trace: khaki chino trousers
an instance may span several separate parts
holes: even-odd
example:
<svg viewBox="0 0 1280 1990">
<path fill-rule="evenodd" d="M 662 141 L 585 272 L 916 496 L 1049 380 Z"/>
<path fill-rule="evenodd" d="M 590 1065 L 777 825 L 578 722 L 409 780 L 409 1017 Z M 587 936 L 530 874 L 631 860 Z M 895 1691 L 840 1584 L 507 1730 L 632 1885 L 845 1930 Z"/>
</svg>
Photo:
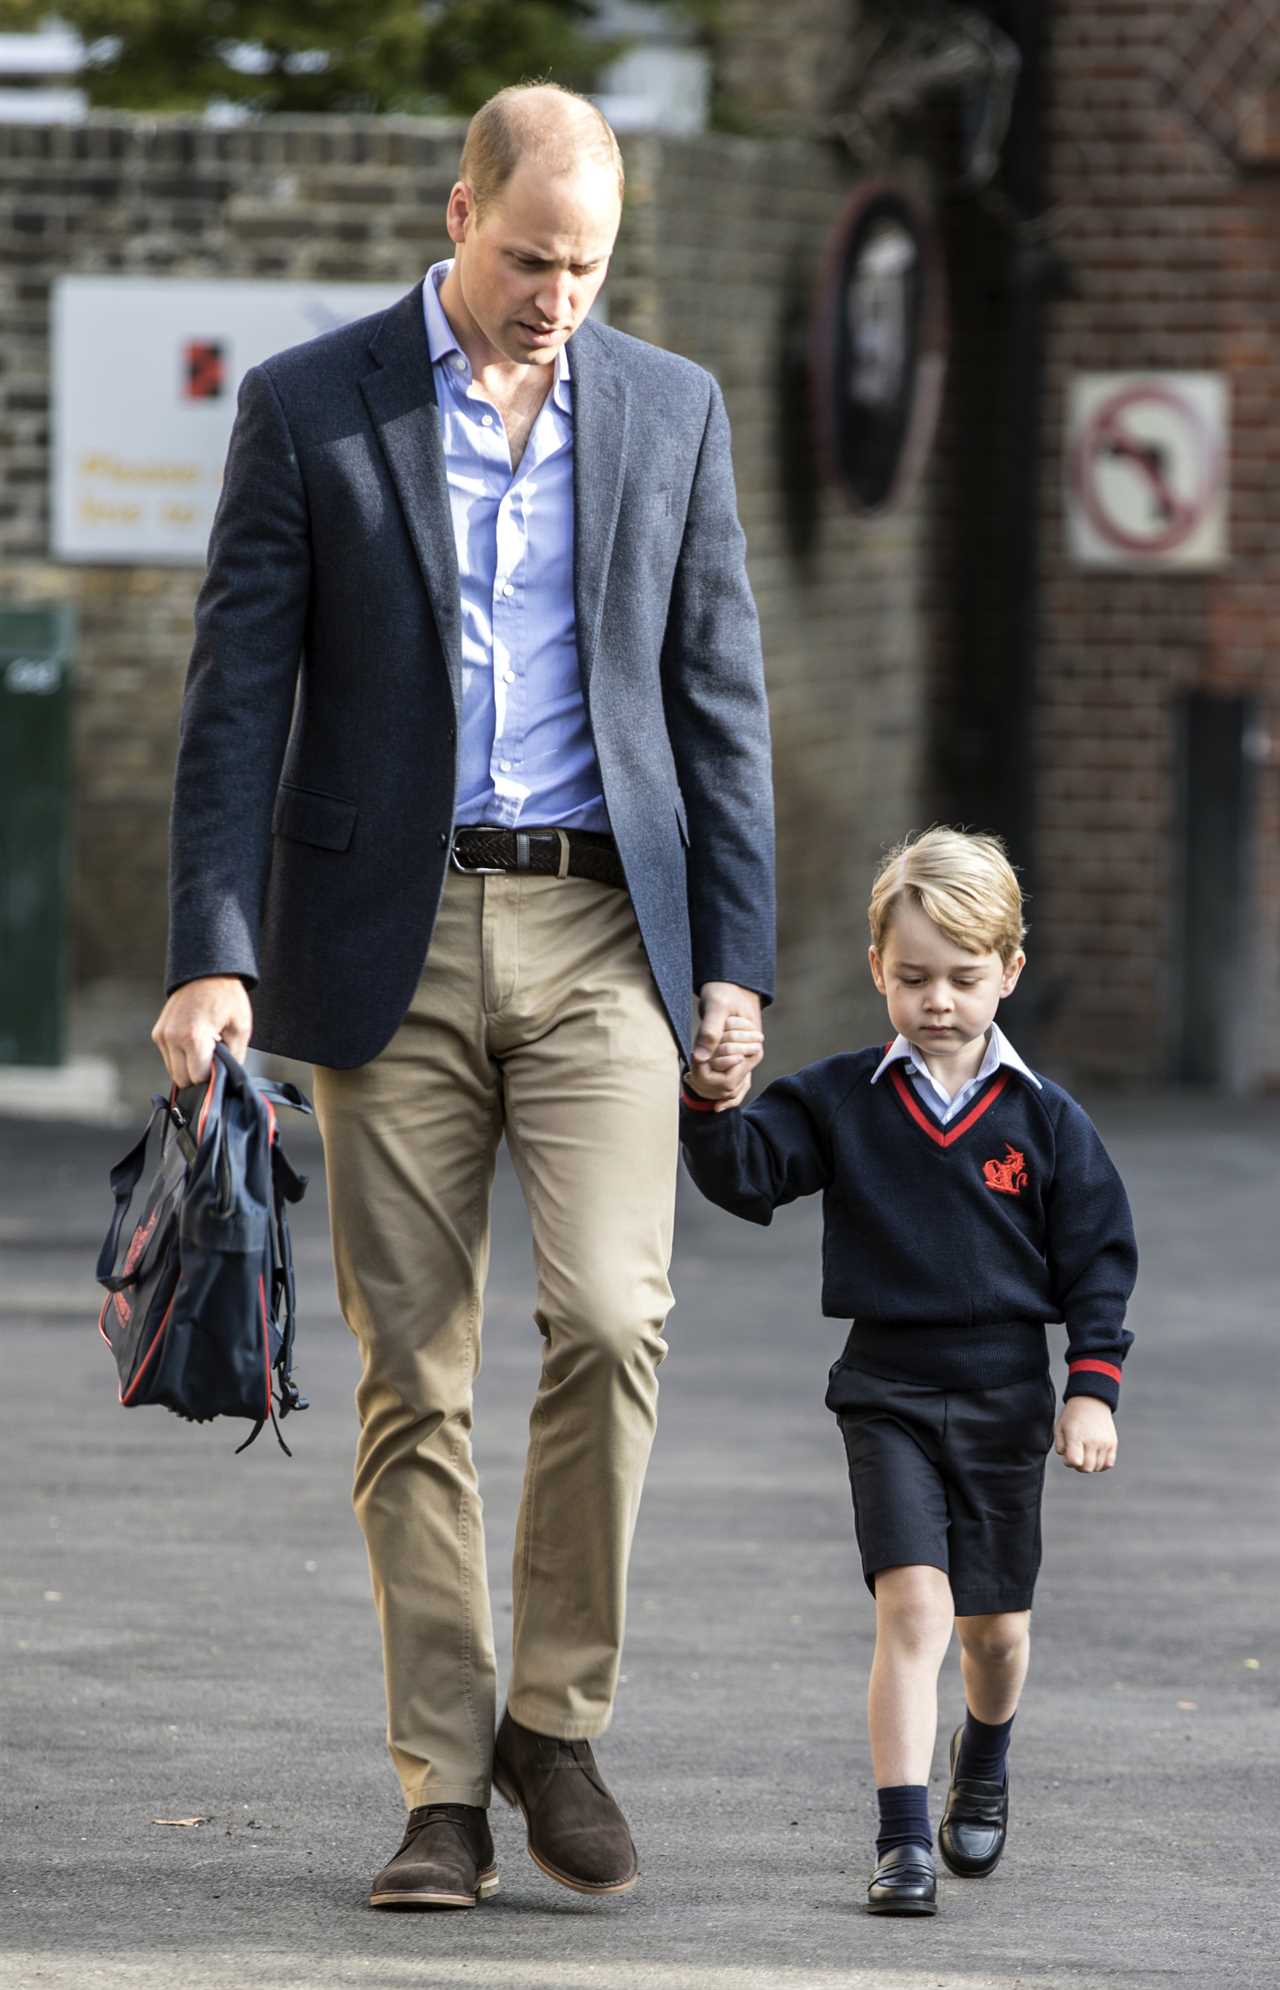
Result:
<svg viewBox="0 0 1280 1990">
<path fill-rule="evenodd" d="M 338 1298 L 361 1350 L 354 1505 L 367 1545 L 384 1653 L 390 1751 L 408 1806 L 445 1801 L 488 1804 L 495 1719 L 495 1659 L 481 1510 L 471 1439 L 496 1148 L 504 1132 L 532 1219 L 541 1356 L 515 1544 L 510 1712 L 525 1727 L 564 1738 L 594 1737 L 608 1726 L 620 1660 L 628 1557 L 656 1418 L 657 1368 L 664 1354 L 678 1141 L 679 1052 L 658 998 L 626 891 L 580 879 L 449 871 L 425 970 L 403 1025 L 375 1061 L 352 1070 L 317 1069 L 314 1095 L 324 1140 Z"/>
</svg>

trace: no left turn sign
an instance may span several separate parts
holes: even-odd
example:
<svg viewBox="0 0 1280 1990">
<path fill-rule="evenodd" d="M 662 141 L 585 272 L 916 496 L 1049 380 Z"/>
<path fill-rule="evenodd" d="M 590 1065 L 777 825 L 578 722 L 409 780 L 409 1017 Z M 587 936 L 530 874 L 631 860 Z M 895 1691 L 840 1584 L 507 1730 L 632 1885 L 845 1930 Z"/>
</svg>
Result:
<svg viewBox="0 0 1280 1990">
<path fill-rule="evenodd" d="M 1143 570 L 1158 567 L 1204 568 L 1220 565 L 1226 557 L 1228 390 L 1224 377 L 1208 373 L 1084 374 L 1073 380 L 1069 408 L 1066 509 L 1069 551 L 1078 564 Z"/>
</svg>

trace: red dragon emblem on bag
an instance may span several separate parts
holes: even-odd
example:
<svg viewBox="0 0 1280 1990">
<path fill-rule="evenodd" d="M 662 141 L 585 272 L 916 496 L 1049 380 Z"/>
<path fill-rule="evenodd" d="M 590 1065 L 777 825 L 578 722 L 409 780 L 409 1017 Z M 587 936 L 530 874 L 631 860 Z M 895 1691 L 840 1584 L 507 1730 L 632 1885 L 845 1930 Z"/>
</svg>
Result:
<svg viewBox="0 0 1280 1990">
<path fill-rule="evenodd" d="M 123 1268 L 123 1274 L 128 1275 L 135 1271 L 154 1231 L 159 1213 L 158 1208 L 153 1210 L 148 1220 L 137 1227 L 129 1246 Z"/>
<path fill-rule="evenodd" d="M 989 1159 L 982 1165 L 986 1187 L 995 1192 L 1014 1195 L 1020 1195 L 1029 1183 L 1024 1154 L 1006 1143 L 1006 1152 L 1003 1160 Z"/>
<path fill-rule="evenodd" d="M 153 1210 L 148 1220 L 137 1227 L 129 1246 L 123 1266 L 123 1274 L 127 1276 L 135 1271 L 155 1229 L 159 1214 L 159 1208 Z M 114 1310 L 122 1325 L 128 1329 L 132 1315 L 132 1302 L 121 1290 L 111 1297 Z"/>
</svg>

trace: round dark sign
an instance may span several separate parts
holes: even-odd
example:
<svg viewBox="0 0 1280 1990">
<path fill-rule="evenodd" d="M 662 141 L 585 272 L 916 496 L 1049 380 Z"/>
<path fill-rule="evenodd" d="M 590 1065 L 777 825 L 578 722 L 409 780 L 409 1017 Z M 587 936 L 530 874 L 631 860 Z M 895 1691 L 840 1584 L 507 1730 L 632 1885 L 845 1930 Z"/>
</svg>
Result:
<svg viewBox="0 0 1280 1990">
<path fill-rule="evenodd" d="M 819 449 L 830 476 L 841 484 L 858 510 L 877 511 L 901 497 L 926 456 L 935 430 L 945 363 L 946 317 L 940 259 L 931 223 L 915 197 L 888 182 L 874 182 L 857 188 L 832 234 L 824 261 L 815 316 L 812 371 Z"/>
</svg>

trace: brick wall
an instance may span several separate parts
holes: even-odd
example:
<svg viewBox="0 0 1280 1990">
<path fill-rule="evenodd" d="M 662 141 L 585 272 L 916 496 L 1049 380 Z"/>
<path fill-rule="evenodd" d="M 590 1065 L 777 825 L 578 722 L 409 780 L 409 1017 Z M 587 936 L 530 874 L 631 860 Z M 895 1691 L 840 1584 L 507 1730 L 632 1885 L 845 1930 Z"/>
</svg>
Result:
<svg viewBox="0 0 1280 1990">
<path fill-rule="evenodd" d="M 1041 599 L 1032 735 L 1034 879 L 1032 992 L 1047 993 L 1034 1047 L 1052 1069 L 1154 1080 L 1170 1073 L 1179 942 L 1174 713 L 1190 688 L 1258 698 L 1266 732 L 1280 739 L 1280 324 L 1280 120 L 1249 38 L 1270 12 L 1259 0 L 1060 0 L 1053 13 L 1046 234 L 1070 275 L 1071 293 L 1050 303 L 1039 514 Z M 777 741 L 783 998 L 774 1014 L 771 1063 L 868 1036 L 879 1016 L 863 991 L 861 911 L 866 879 L 884 840 L 940 811 L 981 820 L 972 774 L 996 738 L 1000 699 L 974 695 L 983 657 L 956 642 L 956 591 L 983 585 L 957 556 L 957 523 L 991 500 L 990 462 L 936 455 L 920 501 L 887 519 L 860 523 L 816 487 L 804 445 L 803 371 L 796 347 L 822 239 L 846 193 L 850 169 L 834 152 L 785 136 L 819 117 L 853 9 L 847 0 L 807 0 L 802 22 L 752 0 L 732 0 L 721 82 L 782 136 L 629 142 L 631 200 L 608 294 L 614 323 L 694 355 L 722 378 L 734 425 L 741 503 L 765 634 Z M 408 280 L 445 247 L 440 220 L 457 134 L 414 122 L 308 121 L 221 132 L 178 123 L 101 119 L 73 129 L 0 129 L 0 591 L 19 600 L 70 594 L 82 616 L 75 939 L 80 982 L 158 967 L 163 923 L 164 825 L 176 709 L 197 575 L 187 570 L 56 567 L 47 558 L 48 290 L 61 271 Z M 1062 456 L 1066 388 L 1075 372 L 1150 366 L 1226 371 L 1232 391 L 1230 567 L 1220 574 L 1112 574 L 1073 567 L 1063 553 Z M 1256 955 L 1240 987 L 1239 1081 L 1280 1081 L 1280 785 L 1274 757 L 1258 771 L 1259 815 L 1250 904 Z M 1006 302 L 962 254 L 951 269 L 958 335 L 979 346 Z M 1232 54 L 1225 88 L 1203 107 L 1193 103 L 1209 37 Z"/>
<path fill-rule="evenodd" d="M 866 901 L 883 846 L 919 823 L 923 797 L 925 646 L 919 616 L 922 518 L 915 505 L 876 521 L 856 518 L 839 497 L 822 489 L 807 441 L 804 330 L 821 252 L 832 223 L 850 194 L 843 162 L 801 142 L 719 138 L 661 145 L 656 183 L 658 340 L 712 366 L 722 382 L 733 423 L 741 511 L 761 621 L 770 687 L 778 802 L 780 999 L 769 1023 L 770 1068 L 780 1068 L 877 1035 L 884 1015 L 866 969 Z"/>
<path fill-rule="evenodd" d="M 1037 720 L 1040 874 L 1036 922 L 1042 964 L 1071 990 L 1047 1036 L 1046 1057 L 1113 1074 L 1160 1077 L 1171 1069 L 1171 990 L 1178 942 L 1174 714 L 1177 697 L 1192 687 L 1257 696 L 1271 737 L 1280 738 L 1280 178 L 1255 173 L 1234 148 L 1237 107 L 1243 117 L 1257 75 L 1274 56 L 1274 9 L 1234 0 L 1189 6 L 1168 0 L 1060 0 L 1055 15 L 1048 163 L 1054 240 L 1070 271 L 1072 294 L 1051 308 L 1042 513 L 1043 627 Z M 1075 371 L 1146 368 L 1224 371 L 1231 383 L 1230 566 L 1220 573 L 1130 575 L 1072 568 L 1062 551 L 1064 395 Z M 1253 971 L 1233 995 L 1246 1012 L 1240 1082 L 1280 1081 L 1280 779 L 1275 758 L 1261 772 L 1253 919 L 1258 937 Z M 1208 66 L 1234 49 L 1224 87 L 1199 101 Z"/>
<path fill-rule="evenodd" d="M 1253 954 L 1223 998 L 1237 1012 L 1223 1035 L 1221 1075 L 1237 1086 L 1280 1084 L 1280 748 L 1280 675 L 1280 123 L 1275 0 L 1056 0 L 1048 16 L 1043 216 L 1019 240 L 998 184 L 983 203 L 964 198 L 944 207 L 955 345 L 939 442 L 926 474 L 927 519 L 911 531 L 923 598 L 910 634 L 924 654 L 926 689 L 910 674 L 927 753 L 919 814 L 1012 829 L 1033 888 L 1031 962 L 1012 1022 L 1046 1066 L 1063 1074 L 1155 1082 L 1177 1072 L 1181 955 L 1201 937 L 1182 931 L 1181 840 L 1187 832 L 1175 741 L 1180 704 L 1190 690 L 1254 698 L 1260 713 L 1253 856 L 1221 889 L 1240 893 Z M 1231 389 L 1229 564 L 1222 572 L 1133 574 L 1078 568 L 1065 555 L 1063 448 L 1068 388 L 1075 373 L 1148 368 L 1224 372 Z M 765 0 L 730 0 L 718 79 L 739 113 L 772 132 L 819 130 L 856 83 L 844 57 L 867 0 L 806 0 L 801 10 L 780 10 Z M 1018 458 L 1031 438 L 1042 447 L 1036 507 L 1040 588 L 1031 687 L 1020 677 L 1001 544 L 1020 512 Z M 1070 288 L 1046 302 L 1047 348 L 1036 438 L 1008 425 L 1007 377 L 1018 363 L 1016 271 L 1057 258 Z M 1034 0 L 988 0 L 985 11 L 1017 37 L 1036 16 Z"/>
<path fill-rule="evenodd" d="M 165 827 L 176 717 L 198 575 L 193 569 L 58 566 L 48 556 L 48 299 L 52 278 L 67 272 L 405 281 L 448 250 L 441 220 L 460 133 L 410 121 L 284 120 L 233 130 L 111 117 L 73 128 L 0 127 L 0 595 L 17 600 L 70 596 L 80 612 L 74 929 L 77 977 L 87 1000 L 105 980 L 142 976 L 157 987 L 163 951 Z M 784 999 L 775 1011 L 774 1060 L 796 1059 L 874 1029 L 875 1007 L 865 998 L 861 910 L 879 844 L 919 818 L 921 645 L 915 619 L 919 521 L 911 514 L 863 527 L 815 490 L 804 446 L 803 370 L 782 358 L 785 329 L 802 321 L 821 238 L 846 194 L 845 174 L 816 147 L 713 138 L 677 143 L 642 138 L 628 143 L 629 206 L 607 294 L 613 323 L 686 352 L 715 371 L 727 394 L 753 582 L 760 605 L 777 730 Z"/>
<path fill-rule="evenodd" d="M 63 273 L 204 277 L 407 280 L 445 245 L 439 219 L 452 177 L 456 140 L 399 124 L 358 129 L 325 120 L 286 120 L 258 129 L 216 131 L 183 122 L 104 117 L 76 127 L 0 127 L 0 594 L 15 601 L 70 597 L 81 622 L 77 691 L 73 954 L 77 983 L 138 979 L 158 985 L 163 963 L 167 814 L 178 703 L 191 637 L 191 611 L 200 575 L 190 568 L 57 565 L 49 560 L 49 299 L 52 280 Z"/>
<path fill-rule="evenodd" d="M 866 8 L 865 0 L 787 0 L 785 7 L 774 0 L 719 0 L 714 37 L 715 91 L 722 114 L 754 133 L 809 134 L 847 72 L 851 37 Z"/>
</svg>

